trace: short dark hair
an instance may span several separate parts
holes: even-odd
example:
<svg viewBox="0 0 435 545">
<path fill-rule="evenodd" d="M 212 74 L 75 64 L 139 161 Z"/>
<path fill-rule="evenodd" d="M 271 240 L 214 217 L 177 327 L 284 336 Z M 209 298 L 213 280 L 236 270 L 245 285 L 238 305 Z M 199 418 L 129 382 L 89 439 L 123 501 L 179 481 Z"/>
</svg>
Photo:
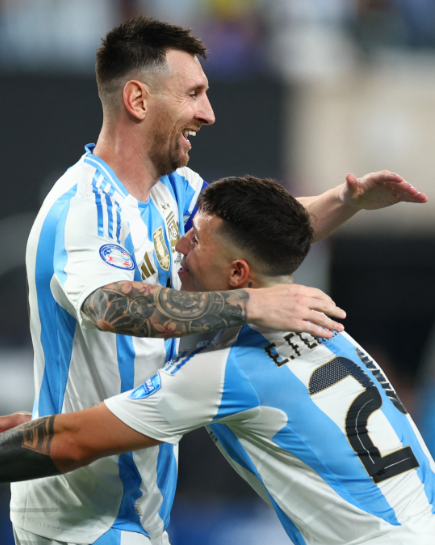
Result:
<svg viewBox="0 0 435 545">
<path fill-rule="evenodd" d="M 313 232 L 308 211 L 278 183 L 270 179 L 259 179 L 248 175 L 243 177 L 226 177 L 211 184 L 199 195 L 198 206 L 200 212 L 215 215 L 223 220 L 220 234 L 238 247 L 247 251 L 258 265 L 263 273 L 269 276 L 291 275 L 300 265 L 308 253 L 313 237 Z"/>
<path fill-rule="evenodd" d="M 128 20 L 110 31 L 102 41 L 101 45 L 96 54 L 96 75 L 99 91 L 110 92 L 111 83 L 122 78 L 135 70 L 158 67 L 166 63 L 166 52 L 170 49 L 179 50 L 206 58 L 206 48 L 202 41 L 190 34 L 191 30 L 159 21 L 149 17 L 140 16 L 135 18 Z"/>
</svg>

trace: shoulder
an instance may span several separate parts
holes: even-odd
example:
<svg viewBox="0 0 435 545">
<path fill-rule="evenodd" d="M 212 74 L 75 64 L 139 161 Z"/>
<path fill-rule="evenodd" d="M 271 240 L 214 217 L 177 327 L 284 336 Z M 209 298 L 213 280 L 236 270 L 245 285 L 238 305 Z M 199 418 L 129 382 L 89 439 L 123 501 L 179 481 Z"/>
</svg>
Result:
<svg viewBox="0 0 435 545">
<path fill-rule="evenodd" d="M 176 183 L 182 183 L 185 185 L 186 183 L 195 190 L 198 188 L 201 189 L 204 181 L 200 175 L 191 169 L 187 167 L 183 167 L 178 169 L 168 177 Z"/>
</svg>

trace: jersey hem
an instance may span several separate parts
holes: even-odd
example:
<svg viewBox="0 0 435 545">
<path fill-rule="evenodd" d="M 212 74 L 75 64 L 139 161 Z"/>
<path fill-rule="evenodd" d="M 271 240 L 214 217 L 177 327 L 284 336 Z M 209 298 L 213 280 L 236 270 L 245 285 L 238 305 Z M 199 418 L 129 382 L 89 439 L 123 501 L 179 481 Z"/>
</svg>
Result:
<svg viewBox="0 0 435 545">
<path fill-rule="evenodd" d="M 87 545 L 94 542 L 107 532 L 112 526 L 108 526 L 100 532 L 96 533 L 89 532 L 89 529 L 84 530 L 83 533 L 72 532 L 52 525 L 48 525 L 34 522 L 22 516 L 14 515 L 11 511 L 10 518 L 13 525 L 38 536 L 64 542 L 76 543 L 79 545 Z"/>
</svg>

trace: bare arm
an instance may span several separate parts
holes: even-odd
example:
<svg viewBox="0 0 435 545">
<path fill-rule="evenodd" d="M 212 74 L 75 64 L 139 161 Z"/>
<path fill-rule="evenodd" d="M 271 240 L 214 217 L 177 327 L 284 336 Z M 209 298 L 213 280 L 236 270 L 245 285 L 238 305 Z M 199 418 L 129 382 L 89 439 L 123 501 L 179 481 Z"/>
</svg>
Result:
<svg viewBox="0 0 435 545">
<path fill-rule="evenodd" d="M 19 412 L 4 416 L 0 416 L 0 433 L 10 429 L 27 422 L 31 421 L 31 413 L 22 411 L 24 412 Z"/>
<path fill-rule="evenodd" d="M 129 427 L 110 412 L 102 402 L 97 406 L 80 412 L 44 417 L 22 425 L 0 434 L 0 483 L 21 481 L 57 475 L 85 466 L 102 457 L 158 445 L 160 442 L 145 436 Z"/>
<path fill-rule="evenodd" d="M 426 195 L 421 193 L 397 174 L 385 170 L 365 175 L 358 179 L 352 174 L 347 174 L 345 183 L 322 194 L 317 197 L 305 197 L 298 199 L 308 210 L 312 218 L 313 227 L 315 231 L 315 241 L 324 238 L 362 209 L 371 210 L 383 208 L 401 202 L 424 203 L 428 200 Z"/>
<path fill-rule="evenodd" d="M 338 318 L 345 318 L 345 313 L 335 305 L 331 298 L 318 289 L 295 285 L 283 285 L 270 288 L 198 293 L 183 292 L 132 281 L 120 281 L 98 289 L 85 300 L 81 311 L 101 330 L 140 337 L 158 337 L 165 338 L 178 337 L 252 323 L 269 326 L 276 329 L 310 333 L 317 336 L 328 337 L 333 336 L 330 330 L 343 331 L 343 326 L 321 313 Z"/>
</svg>

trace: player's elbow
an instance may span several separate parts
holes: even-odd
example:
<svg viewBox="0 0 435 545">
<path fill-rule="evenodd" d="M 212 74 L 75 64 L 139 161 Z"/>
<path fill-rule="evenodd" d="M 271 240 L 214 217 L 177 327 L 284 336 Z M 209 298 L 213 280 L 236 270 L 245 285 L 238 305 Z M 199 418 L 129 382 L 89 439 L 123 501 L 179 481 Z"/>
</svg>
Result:
<svg viewBox="0 0 435 545">
<path fill-rule="evenodd" d="M 65 434 L 57 441 L 58 445 L 56 447 L 53 443 L 52 454 L 52 458 L 61 473 L 66 473 L 88 465 L 97 459 L 93 452 L 83 444 L 78 437 L 74 437 L 74 434 Z"/>
<path fill-rule="evenodd" d="M 89 446 L 89 435 L 83 427 L 81 420 L 81 412 L 59 415 L 56 417 L 54 434 L 51 441 L 50 454 L 53 461 L 58 468 L 63 474 L 90 464 L 97 458 Z"/>
</svg>

